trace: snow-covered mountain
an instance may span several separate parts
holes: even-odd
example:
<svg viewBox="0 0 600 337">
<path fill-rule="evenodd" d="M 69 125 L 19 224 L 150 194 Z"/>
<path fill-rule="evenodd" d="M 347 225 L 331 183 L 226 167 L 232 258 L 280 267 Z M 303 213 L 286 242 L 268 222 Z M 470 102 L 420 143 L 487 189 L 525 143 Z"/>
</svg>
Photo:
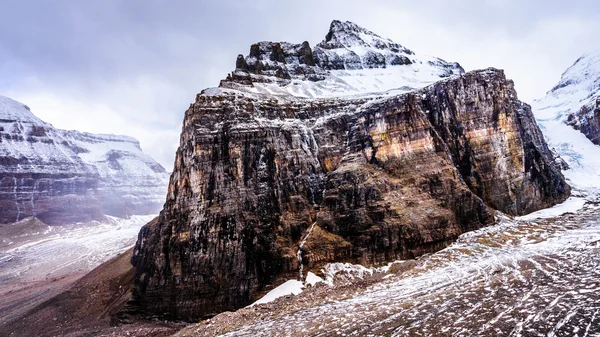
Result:
<svg viewBox="0 0 600 337">
<path fill-rule="evenodd" d="M 562 74 L 561 79 L 557 85 L 547 93 L 545 97 L 534 101 L 532 105 L 536 119 L 549 143 L 567 163 L 570 169 L 564 172 L 571 185 L 577 189 L 586 193 L 595 195 L 600 193 L 600 145 L 600 101 L 600 50 L 582 56 Z"/>
<path fill-rule="evenodd" d="M 589 53 L 583 55 L 575 61 L 576 62 L 562 74 L 561 79 L 558 84 L 548 92 L 546 97 L 541 101 L 547 107 L 554 108 L 547 111 L 555 117 L 564 117 L 579 110 L 583 105 L 595 104 L 596 99 L 600 96 L 600 49 L 597 52 Z"/>
<path fill-rule="evenodd" d="M 158 212 L 164 201 L 168 179 L 168 174 L 163 167 L 142 151 L 138 140 L 125 136 L 95 134 L 57 129 L 35 116 L 26 105 L 0 95 L 0 223 L 16 222 L 32 215 L 49 224 L 64 224 L 101 218 L 104 214 L 125 217 L 135 214 L 150 214 Z"/>
<path fill-rule="evenodd" d="M 192 321 L 248 305 L 270 286 L 281 283 L 290 275 L 303 276 L 329 262 L 383 263 L 392 259 L 407 259 L 440 249 L 463 233 L 494 223 L 493 209 L 513 215 L 526 214 L 564 201 L 571 193 L 534 119 L 529 106 L 518 100 L 514 85 L 501 70 L 491 68 L 467 73 L 457 64 L 421 55 L 350 22 L 333 21 L 323 41 L 312 48 L 307 42 L 296 44 L 281 42 L 262 42 L 252 45 L 248 56 L 237 56 L 235 70 L 217 87 L 200 92 L 185 114 L 180 142 L 164 208 L 157 219 L 142 228 L 131 259 L 136 269 L 134 301 L 143 310 Z"/>
<path fill-rule="evenodd" d="M 501 335 L 512 336 L 596 334 L 599 302 L 597 263 L 600 234 L 597 204 L 590 204 L 580 195 L 592 191 L 600 166 L 593 166 L 599 148 L 574 128 L 575 112 L 594 98 L 594 80 L 578 70 L 536 104 L 545 134 L 572 166 L 567 175 L 579 196 L 567 199 L 571 190 L 559 170 L 567 166 L 550 151 L 528 105 L 518 100 L 513 82 L 497 69 L 477 70 L 464 74 L 459 65 L 421 56 L 354 24 L 334 21 L 324 41 L 312 48 L 308 43 L 263 42 L 253 45 L 248 56 L 238 56 L 235 71 L 217 87 L 202 91 L 186 112 L 164 211 L 141 229 L 131 260 L 126 254 L 86 276 L 85 286 L 77 285 L 69 295 L 89 299 L 87 287 L 104 303 L 70 302 L 67 296 L 28 314 L 29 318 L 12 325 L 7 331 L 49 331 L 54 335 L 90 330 L 99 335 L 98 326 L 88 323 L 86 310 L 104 308 L 112 323 L 121 320 L 137 334 L 168 334 L 139 326 L 142 317 L 193 321 L 206 316 L 211 319 L 184 328 L 176 336 L 387 335 Z M 87 231 L 33 248 L 12 249 L 0 259 L 8 262 L 4 275 L 18 273 L 28 278 L 41 272 L 20 267 L 23 260 L 41 269 L 63 272 L 65 244 L 86 251 L 95 249 L 109 238 L 123 249 L 127 243 L 104 231 L 89 241 Z M 119 259 L 135 264 L 135 280 L 129 285 L 132 269 L 115 272 Z M 128 305 L 113 315 L 122 299 L 130 298 L 120 289 L 133 289 Z M 78 309 L 75 315 L 56 315 L 54 307 Z M 105 296 L 98 284 L 120 284 Z M 57 251 L 55 263 L 38 257 Z M 131 332 L 110 328 L 112 334 L 126 335 Z M 129 232 L 133 223 L 120 223 L 119 227 Z M 37 317 L 57 317 L 52 325 Z"/>
<path fill-rule="evenodd" d="M 418 54 L 389 39 L 380 36 L 351 22 L 341 22 L 336 20 L 331 23 L 330 29 L 324 40 L 311 49 L 309 43 L 294 44 L 286 42 L 260 42 L 251 46 L 249 56 L 238 55 L 236 69 L 220 86 L 247 92 L 299 97 L 318 98 L 327 98 L 344 96 L 401 93 L 420 88 L 446 77 L 463 74 L 464 70 L 457 62 L 450 63 L 438 58 Z"/>
</svg>

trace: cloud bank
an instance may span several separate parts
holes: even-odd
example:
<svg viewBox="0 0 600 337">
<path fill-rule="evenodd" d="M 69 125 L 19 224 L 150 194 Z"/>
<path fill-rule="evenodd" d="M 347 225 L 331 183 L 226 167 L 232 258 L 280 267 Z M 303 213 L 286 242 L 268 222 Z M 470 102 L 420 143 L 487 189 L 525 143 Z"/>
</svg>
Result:
<svg viewBox="0 0 600 337">
<path fill-rule="evenodd" d="M 183 0 L 174 2 L 151 0 L 59 1 L 8 1 L 0 14 L 0 94 L 16 99 L 30 106 L 36 115 L 60 128 L 93 132 L 125 134 L 138 138 L 144 151 L 156 158 L 168 171 L 172 168 L 184 111 L 202 89 L 217 85 L 234 67 L 237 54 L 248 54 L 250 44 L 264 40 L 317 43 L 323 39 L 333 18 L 352 21 L 418 52 L 461 63 L 466 70 L 493 67 L 505 69 L 508 76 L 514 80 L 521 99 L 528 101 L 541 97 L 559 80 L 561 73 L 583 53 L 600 48 L 594 33 L 600 29 L 600 3 L 592 1 L 567 2 L 563 1 L 466 0 L 460 1 L 363 1 L 347 0 L 290 2 L 269 0 L 242 1 L 234 0 L 216 2 Z"/>
</svg>

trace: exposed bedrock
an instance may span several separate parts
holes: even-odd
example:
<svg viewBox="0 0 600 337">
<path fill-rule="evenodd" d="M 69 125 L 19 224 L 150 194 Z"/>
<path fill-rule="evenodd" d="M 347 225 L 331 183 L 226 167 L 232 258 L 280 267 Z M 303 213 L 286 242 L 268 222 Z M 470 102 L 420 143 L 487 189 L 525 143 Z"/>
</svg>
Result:
<svg viewBox="0 0 600 337">
<path fill-rule="evenodd" d="M 487 69 L 441 81 L 419 91 L 388 98 L 279 100 L 232 90 L 202 92 L 186 112 L 166 203 L 157 221 L 144 227 L 140 233 L 132 261 L 137 270 L 134 294 L 135 301 L 149 311 L 182 319 L 193 320 L 247 305 L 270 285 L 285 277 L 295 277 L 299 267 L 296 255 L 299 244 L 310 225 L 316 221 L 317 225 L 303 248 L 303 263 L 309 270 L 331 260 L 375 264 L 396 259 L 410 258 L 442 248 L 463 233 L 493 223 L 494 209 L 514 215 L 526 213 L 558 203 L 569 195 L 570 189 L 553 160 L 528 106 L 518 100 L 512 83 L 501 70 Z"/>
<path fill-rule="evenodd" d="M 567 123 L 576 129 L 579 130 L 596 145 L 600 145 L 600 96 L 590 102 L 582 106 L 577 112 L 569 114 L 567 119 Z"/>
</svg>

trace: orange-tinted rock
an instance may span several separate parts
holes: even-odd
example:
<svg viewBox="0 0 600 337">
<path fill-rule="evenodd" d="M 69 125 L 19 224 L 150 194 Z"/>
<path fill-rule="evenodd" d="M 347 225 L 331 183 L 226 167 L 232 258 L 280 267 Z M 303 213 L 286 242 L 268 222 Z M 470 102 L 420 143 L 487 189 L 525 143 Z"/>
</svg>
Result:
<svg viewBox="0 0 600 337">
<path fill-rule="evenodd" d="M 303 262 L 310 268 L 330 261 L 349 261 L 369 264 L 416 256 L 442 248 L 463 233 L 493 223 L 493 208 L 512 214 L 527 213 L 564 200 L 570 192 L 548 149 L 527 105 L 518 100 L 512 84 L 500 70 L 489 69 L 442 81 L 419 91 L 392 97 L 375 99 L 300 99 L 284 102 L 229 90 L 201 93 L 185 115 L 180 144 L 165 206 L 156 224 L 144 227 L 140 233 L 132 261 L 137 270 L 134 294 L 137 303 L 148 311 L 182 319 L 193 320 L 247 305 L 269 285 L 284 277 L 295 277 L 299 266 L 295 254 L 306 229 L 316 220 L 317 227 L 304 247 Z"/>
</svg>

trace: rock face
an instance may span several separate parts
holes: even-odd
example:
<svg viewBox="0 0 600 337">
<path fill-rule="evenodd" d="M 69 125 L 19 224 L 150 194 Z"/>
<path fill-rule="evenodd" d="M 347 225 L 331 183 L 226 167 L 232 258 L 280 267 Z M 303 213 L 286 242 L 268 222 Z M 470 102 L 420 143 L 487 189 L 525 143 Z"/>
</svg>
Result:
<svg viewBox="0 0 600 337">
<path fill-rule="evenodd" d="M 495 209 L 511 214 L 523 214 L 561 202 L 571 191 L 555 164 L 528 106 L 518 100 L 513 85 L 501 70 L 489 69 L 452 77 L 404 94 L 392 93 L 343 97 L 334 92 L 327 98 L 306 98 L 294 91 L 273 95 L 257 90 L 267 79 L 286 88 L 286 76 L 258 71 L 252 58 L 272 61 L 281 70 L 291 64 L 328 77 L 339 67 L 314 56 L 310 62 L 308 45 L 262 43 L 252 47 L 249 58 L 238 57 L 235 72 L 217 88 L 204 90 L 186 112 L 180 143 L 164 209 L 156 222 L 142 228 L 131 260 L 136 268 L 134 300 L 146 310 L 192 321 L 249 304 L 267 286 L 296 275 L 301 264 L 309 269 L 334 260 L 373 264 L 396 259 L 410 258 L 442 248 L 463 233 L 493 223 Z M 375 43 L 363 48 L 364 55 L 380 52 L 387 68 L 397 67 L 409 73 L 419 61 L 409 50 L 392 43 L 386 47 Z M 353 36 L 357 29 L 355 24 L 334 22 L 325 41 L 318 45 L 326 51 L 345 46 L 344 67 L 356 66 L 348 43 L 361 43 L 335 36 Z M 404 54 L 412 61 L 390 66 L 388 50 Z M 346 69 L 350 76 L 365 74 L 363 69 Z M 291 49 L 299 62 L 287 62 Z M 445 63 L 436 67 L 442 72 L 452 65 Z M 298 254 L 299 244 L 306 237 L 306 242 Z M 303 82 L 314 81 L 310 74 Z"/>
<path fill-rule="evenodd" d="M 589 103 L 584 105 L 576 112 L 568 115 L 567 122 L 570 125 L 581 132 L 596 145 L 600 145 L 600 97 L 594 97 L 596 98 Z"/>
<path fill-rule="evenodd" d="M 57 129 L 33 115 L 27 106 L 0 95 L 0 223 L 9 223 L 33 216 L 48 224 L 57 225 L 99 219 L 105 214 L 114 216 L 125 217 L 135 214 L 151 214 L 159 211 L 163 203 L 169 174 L 150 157 L 142 152 L 138 141 L 127 136 L 100 135 Z"/>
</svg>

